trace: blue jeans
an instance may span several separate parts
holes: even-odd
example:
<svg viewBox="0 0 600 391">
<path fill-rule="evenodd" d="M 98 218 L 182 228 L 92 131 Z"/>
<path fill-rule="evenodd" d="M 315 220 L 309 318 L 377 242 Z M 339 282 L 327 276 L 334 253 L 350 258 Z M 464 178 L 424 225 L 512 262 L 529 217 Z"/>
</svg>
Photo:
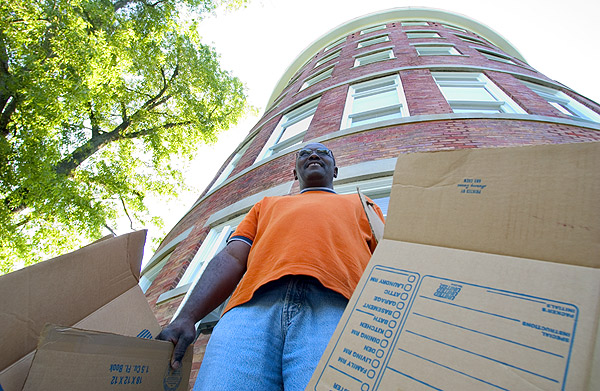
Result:
<svg viewBox="0 0 600 391">
<path fill-rule="evenodd" d="M 282 390 L 289 391 L 304 390 L 341 317 L 348 300 L 343 296 L 322 286 L 316 279 L 304 276 L 288 276 L 265 285 L 257 291 L 251 301 L 230 310 L 221 319 L 215 328 L 207 346 L 205 355 L 193 391 L 222 391 L 243 390 L 259 391 Z"/>
</svg>

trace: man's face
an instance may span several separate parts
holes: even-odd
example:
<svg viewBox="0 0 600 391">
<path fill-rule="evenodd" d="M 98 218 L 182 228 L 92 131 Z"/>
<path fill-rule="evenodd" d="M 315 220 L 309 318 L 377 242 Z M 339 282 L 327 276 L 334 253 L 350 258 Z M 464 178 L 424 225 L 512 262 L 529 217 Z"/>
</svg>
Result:
<svg viewBox="0 0 600 391">
<path fill-rule="evenodd" d="M 337 175 L 338 170 L 334 160 L 333 155 L 329 149 L 322 144 L 318 143 L 311 143 L 302 148 L 297 154 L 296 164 L 294 172 L 295 178 L 299 180 L 301 189 L 312 187 L 324 187 L 333 188 L 333 180 Z"/>
</svg>

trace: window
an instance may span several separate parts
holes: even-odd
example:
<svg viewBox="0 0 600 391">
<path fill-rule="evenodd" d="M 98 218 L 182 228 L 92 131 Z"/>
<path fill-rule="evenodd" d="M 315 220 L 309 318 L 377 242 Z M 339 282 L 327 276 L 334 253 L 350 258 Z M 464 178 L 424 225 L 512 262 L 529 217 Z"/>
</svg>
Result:
<svg viewBox="0 0 600 391">
<path fill-rule="evenodd" d="M 363 40 L 359 42 L 357 48 L 361 48 L 373 45 L 378 43 L 391 41 L 390 40 L 388 35 L 382 35 L 380 36 L 379 36 Z"/>
<path fill-rule="evenodd" d="M 244 217 L 239 217 L 235 219 L 219 225 L 211 229 L 207 235 L 198 251 L 186 270 L 177 287 L 195 283 L 204 271 L 207 265 L 214 255 L 216 255 L 221 249 L 225 247 L 227 240 L 235 230 L 235 229 Z"/>
<path fill-rule="evenodd" d="M 153 266 L 147 271 L 144 271 L 144 273 L 141 277 L 139 281 L 139 285 L 144 293 L 147 291 L 162 269 L 166 264 L 171 256 L 172 252 L 171 252 L 165 256 L 157 263 Z"/>
<path fill-rule="evenodd" d="M 427 26 L 429 25 L 428 22 L 422 21 L 407 21 L 405 22 L 401 22 L 401 26 Z"/>
<path fill-rule="evenodd" d="M 341 50 L 342 49 L 335 51 L 319 60 L 315 65 L 315 68 L 328 62 L 340 56 Z"/>
<path fill-rule="evenodd" d="M 344 110 L 342 128 L 349 128 L 355 126 L 372 123 L 385 120 L 404 117 L 409 115 L 408 109 L 402 89 L 399 76 L 393 75 L 356 84 L 350 86 Z"/>
<path fill-rule="evenodd" d="M 458 34 L 455 34 L 457 37 L 463 41 L 476 44 L 488 45 L 488 43 L 482 40 L 476 38 Z"/>
<path fill-rule="evenodd" d="M 465 32 L 466 34 L 467 30 L 464 29 L 453 25 L 445 24 L 441 24 L 443 27 L 457 31 Z"/>
<path fill-rule="evenodd" d="M 319 72 L 306 79 L 299 91 L 301 91 L 329 77 L 330 77 L 333 71 L 333 66 L 330 67 Z"/>
<path fill-rule="evenodd" d="M 363 35 L 372 32 L 381 30 L 386 29 L 386 25 L 385 24 L 383 25 L 379 25 L 371 27 L 365 29 L 360 31 L 360 35 Z"/>
<path fill-rule="evenodd" d="M 377 62 L 395 58 L 392 49 L 387 49 L 379 51 L 372 52 L 358 56 L 355 59 L 354 67 L 370 64 Z"/>
<path fill-rule="evenodd" d="M 172 318 L 175 319 L 184 305 L 187 301 L 194 287 L 210 261 L 217 253 L 225 247 L 227 241 L 243 218 L 243 215 L 212 228 L 206 237 L 191 263 L 190 263 L 178 285 L 178 287 L 189 285 L 185 296 Z"/>
<path fill-rule="evenodd" d="M 442 93 L 455 113 L 479 112 L 482 113 L 525 113 L 522 109 L 484 75 L 480 73 L 444 72 L 431 73 Z"/>
<path fill-rule="evenodd" d="M 235 168 L 244 154 L 247 150 L 254 139 L 253 137 L 247 141 L 231 160 L 215 181 L 211 187 L 208 192 L 210 192 L 217 187 L 227 179 L 231 173 Z"/>
<path fill-rule="evenodd" d="M 423 56 L 446 55 L 461 55 L 461 53 L 456 50 L 453 46 L 449 45 L 421 45 L 415 46 L 416 52 L 417 50 L 418 55 Z"/>
<path fill-rule="evenodd" d="M 326 52 L 332 49 L 345 42 L 346 41 L 346 37 L 343 37 L 339 39 L 330 44 L 324 48 L 324 52 Z"/>
<path fill-rule="evenodd" d="M 433 31 L 409 31 L 411 32 L 406 32 L 406 34 L 409 39 L 428 38 L 441 38 L 439 34 L 437 32 Z"/>
<path fill-rule="evenodd" d="M 257 157 L 256 162 L 268 157 L 284 149 L 301 142 L 310 124 L 318 106 L 320 99 L 316 99 L 285 114 L 280 121 L 261 152 Z"/>
<path fill-rule="evenodd" d="M 558 90 L 529 82 L 521 81 L 524 84 L 537 94 L 562 113 L 572 118 L 600 122 L 600 115 L 583 105 L 564 93 Z"/>
<path fill-rule="evenodd" d="M 482 54 L 485 57 L 490 60 L 498 61 L 510 64 L 516 65 L 516 63 L 509 57 L 503 54 L 498 53 L 482 49 L 477 48 L 476 50 Z"/>
<path fill-rule="evenodd" d="M 356 188 L 359 187 L 362 193 L 373 200 L 380 208 L 385 216 L 387 216 L 388 209 L 392 184 L 392 176 L 389 177 L 379 178 L 358 182 L 348 183 L 335 186 L 335 191 L 339 194 L 349 194 L 356 193 Z"/>
</svg>

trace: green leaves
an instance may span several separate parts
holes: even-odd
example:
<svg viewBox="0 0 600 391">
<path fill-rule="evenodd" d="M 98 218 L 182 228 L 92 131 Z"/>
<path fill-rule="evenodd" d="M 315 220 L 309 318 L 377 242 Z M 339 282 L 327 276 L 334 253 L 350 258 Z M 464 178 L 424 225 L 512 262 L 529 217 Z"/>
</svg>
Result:
<svg viewBox="0 0 600 391">
<path fill-rule="evenodd" d="M 218 1 L 70 0 L 15 0 L 0 4 L 0 257 L 3 261 L 0 272 L 7 272 L 16 263 L 29 263 L 67 251 L 101 235 L 105 228 L 113 226 L 119 217 L 124 216 L 139 224 L 150 221 L 144 201 L 149 193 L 174 197 L 184 184 L 179 165 L 172 160 L 190 160 L 199 142 L 214 142 L 219 132 L 235 124 L 247 109 L 244 86 L 238 79 L 221 69 L 215 49 L 201 43 L 193 29 L 197 22 L 180 19 L 179 10 L 186 10 L 199 16 L 222 4 Z M 243 2 L 231 1 L 228 6 L 239 7 Z"/>
</svg>

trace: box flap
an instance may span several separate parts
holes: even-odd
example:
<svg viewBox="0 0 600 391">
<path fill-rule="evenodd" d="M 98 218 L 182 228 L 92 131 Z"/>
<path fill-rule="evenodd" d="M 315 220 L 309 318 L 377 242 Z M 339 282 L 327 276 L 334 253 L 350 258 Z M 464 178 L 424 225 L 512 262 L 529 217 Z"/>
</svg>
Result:
<svg viewBox="0 0 600 391">
<path fill-rule="evenodd" d="M 600 187 L 600 142 L 554 145 L 547 145 L 507 148 L 461 150 L 442 152 L 403 154 L 398 158 L 384 236 L 389 239 L 530 258 L 593 267 L 600 267 L 600 209 L 597 204 Z"/>
<path fill-rule="evenodd" d="M 47 322 L 73 325 L 133 287 L 138 283 L 146 231 L 138 231 L 93 244 L 76 251 L 20 270 L 0 277 L 0 297 L 4 298 L 0 316 L 0 328 L 2 332 L 2 355 L 0 355 L 0 369 L 4 369 L 35 349 L 40 331 Z"/>
<path fill-rule="evenodd" d="M 370 225 L 373 235 L 378 243 L 383 239 L 384 225 L 379 216 L 375 211 L 373 207 L 374 204 L 368 201 L 366 197 L 362 194 L 359 187 L 357 187 L 357 192 L 361 201 L 364 210 Z"/>
</svg>

